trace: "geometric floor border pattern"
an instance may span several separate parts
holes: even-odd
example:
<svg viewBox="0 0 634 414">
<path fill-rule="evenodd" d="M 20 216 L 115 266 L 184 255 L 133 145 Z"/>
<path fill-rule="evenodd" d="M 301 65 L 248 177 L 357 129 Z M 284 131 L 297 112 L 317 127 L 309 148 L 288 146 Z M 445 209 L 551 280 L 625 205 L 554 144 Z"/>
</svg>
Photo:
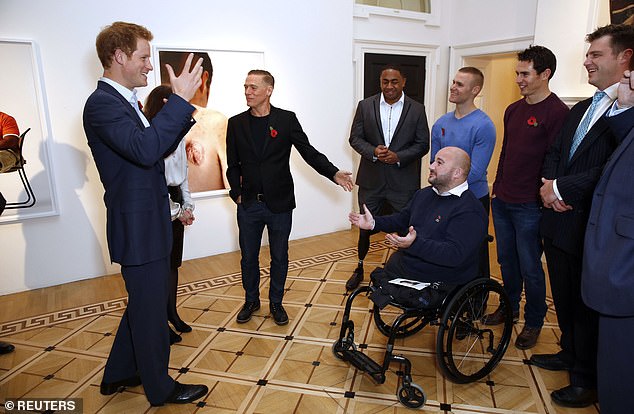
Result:
<svg viewBox="0 0 634 414">
<path fill-rule="evenodd" d="M 140 386 L 109 396 L 100 395 L 98 386 L 125 302 L 124 298 L 8 322 L 0 325 L 0 336 L 16 345 L 16 351 L 0 357 L 0 403 L 9 398 L 83 398 L 84 413 L 301 413 L 402 413 L 414 411 L 401 406 L 395 395 L 398 384 L 397 366 L 391 365 L 385 384 L 377 385 L 366 375 L 333 356 L 331 347 L 339 332 L 342 312 L 346 300 L 345 281 L 356 265 L 356 248 L 348 248 L 290 262 L 284 303 L 291 322 L 281 327 L 273 324 L 264 292 L 268 292 L 268 276 L 261 280 L 262 306 L 246 324 L 236 324 L 235 318 L 243 303 L 243 293 L 238 273 L 180 285 L 178 300 L 179 313 L 195 330 L 183 335 L 183 342 L 172 346 L 169 366 L 172 377 L 182 382 L 207 384 L 211 391 L 200 402 L 180 406 L 150 407 Z M 413 381 L 422 386 L 428 397 L 427 404 L 418 412 L 469 414 L 496 413 L 558 413 L 597 414 L 598 408 L 566 410 L 552 404 L 548 393 L 568 383 L 566 373 L 540 370 L 525 363 L 532 353 L 557 351 L 558 330 L 550 301 L 548 316 L 537 346 L 529 351 L 518 350 L 511 344 L 503 360 L 488 378 L 472 384 L 454 384 L 444 378 L 435 364 L 435 327 L 427 327 L 414 336 L 397 340 L 395 350 L 411 359 Z M 355 322 L 355 341 L 365 345 L 365 352 L 380 362 L 386 339 L 376 328 L 372 319 L 370 300 L 359 295 L 351 314 Z M 367 266 L 383 264 L 390 252 L 385 242 L 374 242 L 366 259 Z M 521 323 L 514 327 L 512 342 L 522 327 Z M 262 268 L 262 275 L 268 275 L 268 268 Z"/>
</svg>

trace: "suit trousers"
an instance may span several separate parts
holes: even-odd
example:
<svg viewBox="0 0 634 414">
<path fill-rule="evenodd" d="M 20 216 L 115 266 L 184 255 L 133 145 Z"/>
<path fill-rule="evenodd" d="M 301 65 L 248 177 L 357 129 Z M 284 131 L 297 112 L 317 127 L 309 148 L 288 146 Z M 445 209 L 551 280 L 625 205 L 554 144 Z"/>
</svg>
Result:
<svg viewBox="0 0 634 414">
<path fill-rule="evenodd" d="M 587 307 L 583 302 L 581 295 L 582 257 L 564 251 L 553 245 L 552 239 L 544 237 L 544 250 L 546 257 L 551 289 L 561 335 L 560 344 L 562 351 L 560 355 L 562 359 L 572 363 L 573 367 L 570 371 L 570 385 L 588 388 L 595 388 L 597 383 L 596 377 L 598 321 L 598 316 L 597 312 Z"/>
<path fill-rule="evenodd" d="M 292 211 L 277 213 L 271 212 L 264 202 L 256 202 L 246 207 L 242 204 L 237 205 L 237 218 L 239 229 L 239 242 L 241 250 L 241 261 L 242 283 L 245 290 L 245 300 L 251 302 L 259 301 L 259 290 L 260 278 L 259 255 L 264 227 L 267 227 L 271 260 L 270 269 L 269 299 L 271 303 L 281 303 L 283 298 L 285 285 L 288 269 L 288 242 L 292 225 Z"/>
<path fill-rule="evenodd" d="M 479 252 L 479 256 L 478 277 L 483 278 L 490 278 L 490 270 L 489 247 L 489 237 L 486 237 L 481 246 Z M 490 210 L 490 198 L 489 194 L 487 194 L 479 199 L 483 206 L 485 210 L 488 221 Z"/>
<path fill-rule="evenodd" d="M 606 414 L 619 414 L 631 411 L 634 406 L 634 374 L 631 369 L 634 365 L 634 354 L 631 347 L 634 342 L 634 317 L 612 317 L 600 314 L 599 319 L 598 356 L 598 394 L 601 413 Z"/>
<path fill-rule="evenodd" d="M 115 382 L 139 375 L 149 402 L 153 404 L 162 404 L 174 390 L 175 382 L 168 374 L 168 366 L 170 349 L 167 319 L 167 298 L 169 259 L 165 258 L 138 266 L 120 266 L 128 295 L 128 304 L 119 325 L 104 372 L 103 381 L 107 383 Z"/>
</svg>

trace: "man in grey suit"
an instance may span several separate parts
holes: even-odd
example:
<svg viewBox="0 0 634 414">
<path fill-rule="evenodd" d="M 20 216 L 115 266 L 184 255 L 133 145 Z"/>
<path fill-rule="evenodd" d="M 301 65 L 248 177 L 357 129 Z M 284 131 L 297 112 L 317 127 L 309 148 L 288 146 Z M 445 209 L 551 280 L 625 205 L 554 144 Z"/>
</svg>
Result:
<svg viewBox="0 0 634 414">
<path fill-rule="evenodd" d="M 429 151 L 429 129 L 424 106 L 405 95 L 403 91 L 406 81 L 399 67 L 392 65 L 383 68 L 380 78 L 381 92 L 360 102 L 357 109 L 352 126 L 349 141 L 351 145 L 361 156 L 356 182 L 359 187 L 358 198 L 361 214 L 364 203 L 374 216 L 378 215 L 388 203 L 393 211 L 398 212 L 406 206 L 414 192 L 420 188 L 421 166 L 421 158 Z M 358 247 L 358 265 L 346 284 L 346 290 L 354 290 L 364 279 L 363 262 L 369 249 L 371 231 L 360 229 Z"/>
<path fill-rule="evenodd" d="M 598 393 L 601 412 L 607 414 L 627 412 L 633 405 L 634 376 L 631 369 L 634 364 L 634 355 L 631 351 L 634 335 L 634 194 L 632 175 L 634 161 L 634 79 L 633 72 L 625 71 L 618 88 L 618 98 L 605 120 L 620 143 L 605 167 L 594 192 L 585 238 L 581 292 L 585 304 L 599 312 L 597 367 Z M 629 67 L 634 68 L 632 61 Z"/>
</svg>

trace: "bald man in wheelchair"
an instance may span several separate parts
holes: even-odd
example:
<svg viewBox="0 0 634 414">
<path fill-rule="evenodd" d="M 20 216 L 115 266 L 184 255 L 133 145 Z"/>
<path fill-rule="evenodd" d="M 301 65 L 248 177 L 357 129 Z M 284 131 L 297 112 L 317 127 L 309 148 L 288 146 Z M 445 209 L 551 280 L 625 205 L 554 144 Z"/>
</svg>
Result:
<svg viewBox="0 0 634 414">
<path fill-rule="evenodd" d="M 456 147 L 445 147 L 438 152 L 434 161 L 430 166 L 428 181 L 431 185 L 416 192 L 407 207 L 400 212 L 387 216 L 373 217 L 366 207 L 363 214 L 353 212 L 349 214 L 349 219 L 352 224 L 367 230 L 379 230 L 387 233 L 386 240 L 398 250 L 391 255 L 385 266 L 384 270 L 390 278 L 401 278 L 425 282 L 443 282 L 450 285 L 463 285 L 476 278 L 478 274 L 478 248 L 487 235 L 488 222 L 486 214 L 481 203 L 468 188 L 467 179 L 470 169 L 470 158 L 464 150 Z"/>
</svg>

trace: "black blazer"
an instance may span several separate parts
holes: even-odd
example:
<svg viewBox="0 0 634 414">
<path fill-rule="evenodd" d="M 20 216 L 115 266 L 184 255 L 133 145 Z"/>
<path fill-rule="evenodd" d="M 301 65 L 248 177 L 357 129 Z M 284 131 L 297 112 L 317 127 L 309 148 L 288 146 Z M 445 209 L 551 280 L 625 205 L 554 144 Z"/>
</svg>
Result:
<svg viewBox="0 0 634 414">
<path fill-rule="evenodd" d="M 405 95 L 403 110 L 388 148 L 397 154 L 400 160 L 400 166 L 396 164 L 389 165 L 378 161 L 374 161 L 374 150 L 379 145 L 385 145 L 380 114 L 380 93 L 359 102 L 352 126 L 349 140 L 350 144 L 361 156 L 356 182 L 360 187 L 371 188 L 379 188 L 387 184 L 392 189 L 403 191 L 415 190 L 420 188 L 421 167 L 421 159 L 429 150 L 430 134 L 424 106 Z"/>
<path fill-rule="evenodd" d="M 152 121 L 151 127 L 146 128 L 130 103 L 110 85 L 100 81 L 96 89 L 89 97 L 84 107 L 83 118 L 84 129 L 105 191 L 104 200 L 107 211 L 107 237 L 111 260 L 124 265 L 139 265 L 167 257 L 171 249 L 172 239 L 170 214 L 163 159 L 166 153 L 177 144 L 194 123 L 191 117 L 194 107 L 176 95 L 172 95 L 164 107 Z"/>
<path fill-rule="evenodd" d="M 614 316 L 634 317 L 634 166 L 634 107 L 622 113 L 606 119 L 611 129 L 618 138 L 624 138 L 607 163 L 593 195 L 592 205 L 586 233 L 583 260 L 582 287 L 582 297 L 587 305 L 603 314 Z"/>
<path fill-rule="evenodd" d="M 557 187 L 564 201 L 574 208 L 569 211 L 558 213 L 551 209 L 544 209 L 541 224 L 541 234 L 553 240 L 555 246 L 571 254 L 581 256 L 583 248 L 583 240 L 591 203 L 593 191 L 606 162 L 616 147 L 617 141 L 602 116 L 587 133 L 569 162 L 568 157 L 575 132 L 586 110 L 592 102 L 592 97 L 574 105 L 565 120 L 561 130 L 553 145 L 549 149 L 545 157 L 542 174 L 547 179 L 557 179 Z"/>
<path fill-rule="evenodd" d="M 257 191 L 254 184 L 256 180 L 261 181 L 266 206 L 274 213 L 290 211 L 296 207 L 293 178 L 291 174 L 289 161 L 293 145 L 305 161 L 321 175 L 332 180 L 339 169 L 330 162 L 325 155 L 321 153 L 311 145 L 296 116 L 293 112 L 271 106 L 269 118 L 269 130 L 275 130 L 276 134 L 267 136 L 261 153 L 257 150 L 251 135 L 248 110 L 229 119 L 227 129 L 227 162 L 228 166 L 226 174 L 230 185 L 230 196 L 235 202 L 241 195 L 241 201 L 246 208 L 256 201 Z"/>
</svg>

